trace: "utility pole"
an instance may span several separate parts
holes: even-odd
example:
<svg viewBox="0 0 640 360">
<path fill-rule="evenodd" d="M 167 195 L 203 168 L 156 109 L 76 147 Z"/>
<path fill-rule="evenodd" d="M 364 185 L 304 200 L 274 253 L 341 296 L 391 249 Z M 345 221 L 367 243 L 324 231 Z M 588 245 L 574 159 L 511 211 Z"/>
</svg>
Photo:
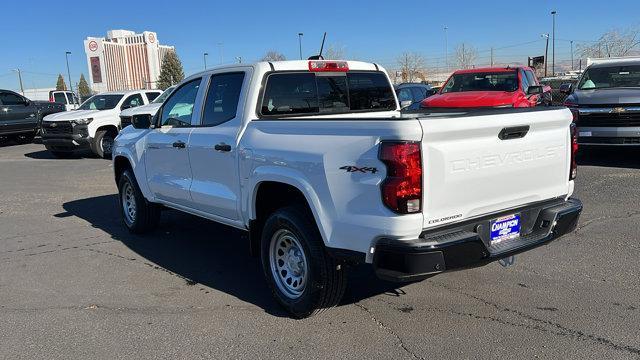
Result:
<svg viewBox="0 0 640 360">
<path fill-rule="evenodd" d="M 494 65 L 494 49 L 495 48 L 491 47 L 491 61 L 490 63 L 492 68 Z"/>
<path fill-rule="evenodd" d="M 70 88 L 70 91 L 73 92 L 73 89 L 71 77 L 69 68 L 68 55 L 69 55 L 72 53 L 68 51 L 65 52 L 67 70 L 68 72 L 68 80 Z"/>
<path fill-rule="evenodd" d="M 549 38 L 549 34 L 542 34 L 541 36 L 546 38 L 545 54 L 544 59 L 544 63 L 545 67 L 544 72 L 544 76 L 547 77 L 548 63 L 548 52 Z"/>
<path fill-rule="evenodd" d="M 556 16 L 557 12 L 555 10 L 551 12 L 551 13 L 553 21 L 553 25 L 552 34 L 553 37 L 552 42 L 552 48 L 553 46 L 552 53 L 552 76 L 555 76 L 555 42 L 556 38 L 555 33 L 555 28 Z"/>
<path fill-rule="evenodd" d="M 465 58 L 465 45 L 466 44 L 462 43 L 462 67 L 466 69 L 467 66 Z"/>
<path fill-rule="evenodd" d="M 204 68 L 206 71 L 207 67 L 207 56 L 209 55 L 206 51 L 203 55 L 204 64 Z"/>
<path fill-rule="evenodd" d="M 222 64 L 224 63 L 223 50 L 223 44 L 222 42 L 218 42 L 217 44 L 219 48 L 220 56 L 220 64 Z"/>
<path fill-rule="evenodd" d="M 22 79 L 21 75 L 21 71 L 18 67 L 17 69 L 13 69 L 13 71 L 17 72 L 20 86 L 21 92 L 24 97 L 24 91 Z"/>
<path fill-rule="evenodd" d="M 573 44 L 573 40 L 570 40 L 571 52 L 571 70 L 574 70 L 574 57 Z"/>
<path fill-rule="evenodd" d="M 301 60 L 303 59 L 302 54 L 302 47 L 301 45 L 303 33 L 301 31 L 299 34 L 298 32 L 299 46 L 299 55 Z"/>
<path fill-rule="evenodd" d="M 447 73 L 449 71 L 448 52 L 448 43 L 447 32 L 448 28 L 445 24 L 443 28 L 444 32 L 444 36 L 445 50 L 445 63 Z"/>
</svg>

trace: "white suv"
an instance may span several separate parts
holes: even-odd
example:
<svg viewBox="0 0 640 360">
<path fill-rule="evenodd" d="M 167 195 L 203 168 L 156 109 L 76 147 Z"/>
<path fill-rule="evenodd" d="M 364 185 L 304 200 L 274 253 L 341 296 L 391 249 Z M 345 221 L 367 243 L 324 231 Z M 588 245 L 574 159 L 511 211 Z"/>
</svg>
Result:
<svg viewBox="0 0 640 360">
<path fill-rule="evenodd" d="M 119 115 L 122 110 L 149 104 L 151 99 L 155 99 L 162 92 L 158 90 L 139 90 L 133 91 L 108 92 L 92 96 L 80 106 L 78 110 L 54 114 L 44 117 L 42 124 L 42 141 L 46 148 L 56 157 L 68 157 L 75 149 L 90 148 L 97 156 L 105 158 L 111 158 L 111 151 L 114 139 L 117 135 L 120 121 Z"/>
</svg>

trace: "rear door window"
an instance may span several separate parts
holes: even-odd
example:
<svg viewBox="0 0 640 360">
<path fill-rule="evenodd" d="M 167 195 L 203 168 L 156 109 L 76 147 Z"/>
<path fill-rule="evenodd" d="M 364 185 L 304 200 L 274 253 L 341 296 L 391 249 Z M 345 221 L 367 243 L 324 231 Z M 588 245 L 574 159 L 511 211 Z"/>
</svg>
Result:
<svg viewBox="0 0 640 360">
<path fill-rule="evenodd" d="M 268 76 L 260 111 L 263 116 L 292 115 L 333 114 L 366 111 L 396 110 L 396 105 L 392 87 L 383 72 L 349 72 L 345 74 L 287 73 L 275 73 Z"/>
<path fill-rule="evenodd" d="M 216 74 L 211 77 L 209 88 L 206 97 L 202 125 L 209 126 L 216 126 L 232 119 L 236 117 L 237 109 L 242 88 L 242 84 L 244 79 L 244 73 L 227 73 L 225 74 Z"/>
<path fill-rule="evenodd" d="M 54 102 L 65 104 L 67 104 L 67 100 L 64 93 L 62 92 L 57 92 L 53 94 L 54 96 Z"/>
</svg>

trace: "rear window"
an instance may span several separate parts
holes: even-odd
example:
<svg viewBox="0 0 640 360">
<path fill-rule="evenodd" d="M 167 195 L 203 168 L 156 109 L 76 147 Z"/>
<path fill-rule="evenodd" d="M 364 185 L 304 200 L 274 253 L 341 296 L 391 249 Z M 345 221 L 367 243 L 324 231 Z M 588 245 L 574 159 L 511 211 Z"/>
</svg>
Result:
<svg viewBox="0 0 640 360">
<path fill-rule="evenodd" d="M 65 104 L 67 104 L 67 100 L 64 93 L 60 92 L 57 92 L 53 94 L 54 96 L 54 102 Z"/>
<path fill-rule="evenodd" d="M 383 72 L 349 72 L 345 74 L 287 73 L 275 73 L 268 76 L 261 107 L 261 114 L 267 116 L 330 114 L 369 111 L 375 111 L 396 110 L 396 105 L 392 88 Z"/>
<path fill-rule="evenodd" d="M 464 73 L 460 73 L 452 75 L 443 88 L 442 93 L 473 91 L 501 91 L 512 92 L 518 90 L 518 85 L 517 72 L 515 71 L 494 72 Z"/>
</svg>

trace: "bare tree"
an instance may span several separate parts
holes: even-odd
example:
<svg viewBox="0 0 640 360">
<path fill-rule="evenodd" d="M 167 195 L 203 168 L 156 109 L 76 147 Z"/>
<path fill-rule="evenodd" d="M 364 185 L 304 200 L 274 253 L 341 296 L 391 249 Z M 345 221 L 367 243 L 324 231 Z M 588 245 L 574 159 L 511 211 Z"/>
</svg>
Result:
<svg viewBox="0 0 640 360">
<path fill-rule="evenodd" d="M 337 44 L 329 44 L 323 51 L 322 55 L 324 59 L 341 60 L 346 58 L 346 53 L 345 46 Z"/>
<path fill-rule="evenodd" d="M 274 50 L 269 50 L 261 59 L 261 61 L 282 61 L 286 60 L 286 58 L 283 54 L 278 52 Z"/>
<path fill-rule="evenodd" d="M 471 45 L 463 43 L 457 46 L 455 52 L 455 59 L 457 64 L 459 68 L 463 69 L 467 69 L 473 67 L 478 56 L 478 51 Z"/>
<path fill-rule="evenodd" d="M 612 29 L 603 34 L 595 43 L 589 44 L 577 44 L 577 52 L 583 57 L 617 57 L 631 55 L 638 52 L 640 29 L 636 27 L 622 30 L 618 29 Z"/>
<path fill-rule="evenodd" d="M 401 78 L 403 82 L 413 82 L 419 80 L 419 79 L 424 80 L 425 78 L 424 70 L 425 66 L 425 61 L 423 56 L 415 52 L 403 52 L 397 59 Z"/>
</svg>

